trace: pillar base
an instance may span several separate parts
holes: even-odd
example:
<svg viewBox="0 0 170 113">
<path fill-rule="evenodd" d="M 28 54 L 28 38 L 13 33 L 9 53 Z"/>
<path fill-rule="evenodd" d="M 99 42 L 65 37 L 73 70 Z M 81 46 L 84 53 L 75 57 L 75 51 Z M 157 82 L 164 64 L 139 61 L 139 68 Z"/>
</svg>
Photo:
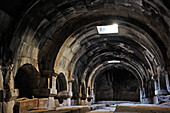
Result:
<svg viewBox="0 0 170 113">
<path fill-rule="evenodd" d="M 158 104 L 162 102 L 165 102 L 170 100 L 170 95 L 163 95 L 159 96 L 154 96 L 153 102 L 155 103 L 153 104 Z"/>
<path fill-rule="evenodd" d="M 56 107 L 54 97 L 49 97 L 48 100 L 48 108 L 55 108 Z"/>
<path fill-rule="evenodd" d="M 156 90 L 155 93 L 155 95 L 165 95 L 169 93 L 165 90 Z"/>
<path fill-rule="evenodd" d="M 143 98 L 141 101 L 141 103 L 145 104 L 149 104 L 153 103 L 151 98 Z"/>
</svg>

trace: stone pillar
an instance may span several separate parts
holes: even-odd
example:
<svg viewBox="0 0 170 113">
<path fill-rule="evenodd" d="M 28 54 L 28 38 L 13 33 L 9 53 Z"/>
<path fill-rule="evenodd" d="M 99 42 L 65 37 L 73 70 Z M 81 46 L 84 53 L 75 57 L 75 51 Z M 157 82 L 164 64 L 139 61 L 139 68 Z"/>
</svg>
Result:
<svg viewBox="0 0 170 113">
<path fill-rule="evenodd" d="M 91 92 L 92 102 L 90 103 L 95 103 L 95 98 L 94 89 L 92 89 Z"/>
<path fill-rule="evenodd" d="M 3 101 L 3 77 L 1 68 L 1 64 L 0 66 L 0 113 L 2 113 L 3 108 L 2 110 L 3 105 L 2 107 Z"/>
<path fill-rule="evenodd" d="M 170 84 L 169 81 L 170 83 L 168 75 L 168 73 L 166 76 L 166 84 L 168 93 L 170 93 Z"/>
<path fill-rule="evenodd" d="M 158 92 L 162 95 L 164 95 L 168 94 L 166 86 L 166 76 L 165 71 L 161 70 L 159 80 L 158 78 L 159 84 L 159 88 L 160 92 Z"/>
<path fill-rule="evenodd" d="M 144 104 L 149 104 L 150 103 L 148 98 L 146 98 L 146 95 L 145 88 L 140 88 L 140 102 Z"/>
<path fill-rule="evenodd" d="M 69 98 L 67 99 L 68 105 L 69 106 L 71 106 L 71 99 L 73 95 L 72 88 L 72 82 L 74 81 L 68 81 L 68 90 Z"/>
<path fill-rule="evenodd" d="M 167 71 L 165 72 L 166 84 L 167 90 L 170 95 L 170 65 L 168 68 L 167 66 Z"/>
<path fill-rule="evenodd" d="M 86 97 L 86 101 L 88 104 L 89 92 L 89 88 L 87 88 L 87 90 L 86 94 L 87 92 Z"/>
<path fill-rule="evenodd" d="M 161 101 L 160 98 L 160 96 L 167 95 L 168 94 L 166 86 L 166 76 L 165 72 L 161 69 L 158 69 L 158 78 L 154 80 L 155 90 L 155 92 L 154 103 L 157 104 Z"/>
<path fill-rule="evenodd" d="M 140 90 L 140 102 L 143 103 L 143 91 L 141 87 Z"/>
<path fill-rule="evenodd" d="M 49 85 L 48 87 L 50 88 L 50 93 L 48 101 L 48 106 L 49 108 L 53 108 L 56 107 L 55 104 L 54 96 L 57 95 L 56 84 L 56 76 L 52 76 L 51 81 L 48 82 L 52 82 L 48 84 L 48 85 L 52 84 L 51 89 Z"/>
<path fill-rule="evenodd" d="M 81 100 L 82 96 L 82 86 L 80 84 L 80 88 L 79 99 L 79 105 L 81 105 L 82 104 Z"/>
<path fill-rule="evenodd" d="M 155 95 L 158 95 L 159 88 L 158 81 L 159 80 L 154 80 L 155 91 Z"/>
<path fill-rule="evenodd" d="M 169 94 L 168 93 L 166 87 L 166 77 L 163 71 L 161 71 L 159 76 L 157 81 L 156 79 L 155 82 L 155 94 L 156 96 L 163 95 Z"/>
<path fill-rule="evenodd" d="M 2 68 L 0 64 L 0 91 L 3 90 L 3 77 L 1 68 Z"/>
<path fill-rule="evenodd" d="M 3 81 L 3 85 L 2 84 L 1 82 L 1 85 L 3 86 L 4 85 L 8 87 L 2 87 L 0 87 L 4 89 L 1 90 L 1 94 L 3 105 L 2 103 L 3 111 L 2 113 L 13 113 L 13 108 L 15 103 L 15 99 L 17 98 L 19 93 L 17 89 L 14 89 L 14 76 L 12 72 L 13 68 L 13 64 L 10 65 L 5 67 L 1 67 L 1 69 L 2 69 L 0 73 L 1 73 L 1 77 L 3 78 L 2 82 Z"/>
<path fill-rule="evenodd" d="M 88 87 L 87 90 L 87 94 L 86 101 L 88 105 L 91 105 L 93 101 L 93 95 L 94 93 L 92 88 L 90 87 Z"/>
</svg>

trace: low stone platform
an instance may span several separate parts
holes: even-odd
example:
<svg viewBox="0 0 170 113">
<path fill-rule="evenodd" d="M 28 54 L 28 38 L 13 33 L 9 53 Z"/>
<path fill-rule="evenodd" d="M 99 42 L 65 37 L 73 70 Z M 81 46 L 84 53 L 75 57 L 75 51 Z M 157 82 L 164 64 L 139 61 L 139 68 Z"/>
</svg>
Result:
<svg viewBox="0 0 170 113">
<path fill-rule="evenodd" d="M 155 105 L 153 104 L 141 104 L 130 102 L 131 103 L 125 102 L 126 103 L 121 102 L 117 102 L 115 103 L 114 101 L 114 105 L 110 105 L 108 104 L 112 102 L 107 102 L 107 107 L 106 107 L 102 109 L 98 109 L 87 112 L 90 113 L 170 113 L 170 106 Z"/>
<path fill-rule="evenodd" d="M 89 107 L 85 106 L 70 106 L 72 107 L 66 106 L 68 107 L 59 107 L 54 109 L 44 108 L 40 108 L 32 109 L 24 113 L 85 113 L 89 111 L 90 111 Z"/>
<path fill-rule="evenodd" d="M 124 112 L 129 113 L 170 113 L 170 107 L 166 107 L 154 105 L 117 105 L 116 108 L 115 113 L 126 113 Z"/>
<path fill-rule="evenodd" d="M 60 107 L 52 109 L 48 108 L 39 108 L 31 109 L 25 112 L 26 113 L 86 113 L 92 110 L 99 109 L 103 109 L 107 106 L 103 104 L 93 104 L 95 105 L 91 105 L 77 106 L 70 106 Z"/>
<path fill-rule="evenodd" d="M 89 113 L 114 113 L 114 112 L 116 108 L 117 107 L 106 107 L 103 109 L 97 109 L 92 111 L 86 112 Z"/>
<path fill-rule="evenodd" d="M 107 102 L 107 104 L 99 104 L 87 105 L 69 106 L 53 108 L 47 108 L 37 107 L 23 112 L 25 113 L 170 113 L 170 106 L 166 106 L 151 104 L 142 104 L 130 102 L 118 102 L 117 100 L 117 102 L 113 104 L 108 104 L 111 102 Z"/>
</svg>

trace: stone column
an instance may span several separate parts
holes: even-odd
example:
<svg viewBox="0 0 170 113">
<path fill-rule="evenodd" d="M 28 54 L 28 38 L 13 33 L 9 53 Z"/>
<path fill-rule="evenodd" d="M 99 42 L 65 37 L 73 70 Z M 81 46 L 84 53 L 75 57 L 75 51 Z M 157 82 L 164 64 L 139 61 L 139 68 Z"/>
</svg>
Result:
<svg viewBox="0 0 170 113">
<path fill-rule="evenodd" d="M 86 102 L 88 103 L 89 93 L 89 88 L 87 86 L 86 98 Z"/>
<path fill-rule="evenodd" d="M 140 88 L 140 102 L 144 104 L 148 104 L 152 103 L 152 99 L 147 97 L 145 88 Z"/>
<path fill-rule="evenodd" d="M 93 91 L 91 87 L 88 87 L 87 90 L 87 95 L 86 100 L 87 104 L 91 105 L 91 104 L 93 100 L 93 95 L 92 97 L 93 93 L 92 91 Z"/>
<path fill-rule="evenodd" d="M 82 103 L 81 101 L 82 93 L 82 86 L 80 84 L 80 88 L 79 99 L 79 105 L 83 104 Z"/>
<path fill-rule="evenodd" d="M 95 98 L 94 89 L 92 89 L 91 92 L 92 102 L 90 103 L 95 103 Z"/>
<path fill-rule="evenodd" d="M 159 80 L 154 80 L 155 93 L 156 96 L 158 93 L 159 88 L 158 81 Z"/>
<path fill-rule="evenodd" d="M 145 88 L 140 88 L 140 102 L 144 104 L 148 104 L 147 98 L 146 97 Z"/>
<path fill-rule="evenodd" d="M 0 91 L 3 90 L 3 77 L 1 68 L 2 68 L 0 64 Z"/>
<path fill-rule="evenodd" d="M 9 64 L 11 65 L 4 67 L 2 67 L 0 68 L 4 70 L 1 71 L 2 75 L 1 73 L 2 76 L 4 77 L 3 80 L 3 85 L 9 86 L 5 88 L 4 87 L 2 91 L 3 99 L 3 112 L 6 113 L 13 113 L 13 108 L 15 103 L 15 99 L 17 98 L 19 93 L 17 89 L 14 89 L 14 76 L 12 72 L 13 68 L 13 64 Z M 2 72 L 3 71 L 4 71 L 3 73 Z M 5 74 L 3 75 L 2 74 Z"/>
<path fill-rule="evenodd" d="M 160 98 L 160 97 L 165 95 L 168 94 L 166 86 L 166 76 L 165 72 L 161 69 L 158 70 L 158 75 L 159 75 L 157 79 L 154 80 L 155 90 L 154 103 L 157 104 L 161 101 Z"/>
<path fill-rule="evenodd" d="M 164 70 L 160 70 L 159 77 L 158 75 L 158 80 L 155 81 L 155 87 L 156 91 L 155 89 L 155 95 L 159 96 L 160 95 L 164 95 L 169 93 L 167 93 L 166 84 L 166 77 L 164 72 L 162 71 Z"/>
<path fill-rule="evenodd" d="M 55 104 L 54 96 L 57 95 L 56 84 L 56 76 L 52 76 L 51 81 L 50 81 L 52 85 L 50 89 L 50 93 L 48 101 L 48 106 L 49 108 L 53 108 L 56 107 Z"/>
<path fill-rule="evenodd" d="M 0 64 L 0 113 L 2 113 L 2 109 L 3 111 L 2 106 L 3 102 L 2 104 L 3 100 L 3 77 L 1 68 L 2 68 Z"/>
<path fill-rule="evenodd" d="M 168 72 L 165 73 L 166 81 L 166 85 L 168 93 L 170 93 L 170 79 L 168 73 Z"/>
<path fill-rule="evenodd" d="M 72 82 L 74 81 L 68 81 L 68 90 L 69 98 L 67 99 L 68 105 L 69 106 L 71 106 L 71 99 L 73 95 L 72 88 Z"/>
</svg>

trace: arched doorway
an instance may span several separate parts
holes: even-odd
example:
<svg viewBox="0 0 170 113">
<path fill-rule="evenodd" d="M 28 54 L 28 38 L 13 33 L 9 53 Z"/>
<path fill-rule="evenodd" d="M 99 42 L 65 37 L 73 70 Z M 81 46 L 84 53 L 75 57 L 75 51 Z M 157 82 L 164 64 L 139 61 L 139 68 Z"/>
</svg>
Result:
<svg viewBox="0 0 170 113">
<path fill-rule="evenodd" d="M 140 92 L 138 82 L 134 75 L 130 72 L 122 68 L 112 68 L 114 69 L 110 69 L 103 72 L 98 75 L 95 81 L 95 93 L 96 101 L 114 101 L 112 100 L 121 101 L 140 101 Z"/>
<path fill-rule="evenodd" d="M 33 89 L 38 88 L 39 86 L 40 81 L 39 79 L 40 75 L 39 77 L 39 72 L 37 71 L 35 67 L 30 64 L 26 64 L 22 66 L 18 69 L 18 70 L 14 79 L 15 88 L 18 89 L 19 89 L 19 94 L 18 98 L 24 97 L 31 98 L 32 98 L 32 97 L 34 94 Z"/>
</svg>

